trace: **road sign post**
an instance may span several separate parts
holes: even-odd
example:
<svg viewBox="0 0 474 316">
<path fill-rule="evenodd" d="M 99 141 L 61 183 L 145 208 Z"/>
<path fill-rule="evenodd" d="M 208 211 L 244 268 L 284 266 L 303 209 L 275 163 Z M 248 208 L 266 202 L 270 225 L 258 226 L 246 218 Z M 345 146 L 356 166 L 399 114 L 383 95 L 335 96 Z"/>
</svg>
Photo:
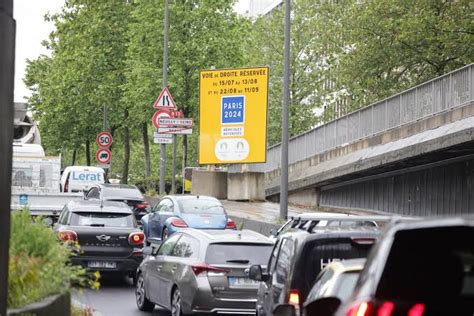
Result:
<svg viewBox="0 0 474 316">
<path fill-rule="evenodd" d="M 10 230 L 10 216 L 11 182 L 12 160 L 13 124 L 13 105 L 15 50 L 15 22 L 13 18 L 13 0 L 0 1 L 0 91 L 0 194 L 0 284 L 0 315 L 7 315 L 8 284 L 9 250 Z"/>
<path fill-rule="evenodd" d="M 199 164 L 261 163 L 266 161 L 266 147 L 268 88 L 269 67 L 211 70 L 200 71 L 200 109 Z"/>
</svg>

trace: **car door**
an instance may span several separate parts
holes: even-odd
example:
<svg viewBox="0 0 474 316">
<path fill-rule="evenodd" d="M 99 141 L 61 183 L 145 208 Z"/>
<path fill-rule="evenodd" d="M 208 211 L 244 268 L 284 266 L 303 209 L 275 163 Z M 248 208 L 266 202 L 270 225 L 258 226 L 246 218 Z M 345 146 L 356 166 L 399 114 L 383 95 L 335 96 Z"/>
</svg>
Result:
<svg viewBox="0 0 474 316">
<path fill-rule="evenodd" d="M 163 230 L 165 227 L 165 223 L 167 219 L 171 216 L 173 216 L 173 203 L 170 199 L 166 198 L 160 202 L 160 205 L 158 209 L 158 210 L 154 215 L 151 220 L 153 221 L 153 226 L 152 227 L 156 235 L 154 236 L 161 238 L 163 234 Z"/>
<path fill-rule="evenodd" d="M 158 230 L 159 214 L 159 210 L 162 206 L 163 204 L 161 200 L 160 202 L 155 205 L 151 210 L 151 212 L 148 219 L 148 237 L 162 237 L 160 236 L 162 235 L 158 236 Z"/>
<path fill-rule="evenodd" d="M 162 292 L 166 290 L 165 287 L 168 283 L 163 277 L 162 268 L 163 264 L 166 259 L 170 254 L 177 242 L 181 236 L 181 234 L 175 234 L 161 244 L 157 252 L 155 257 L 147 266 L 147 276 L 145 281 L 149 295 L 150 300 L 156 303 L 162 305 L 167 303 L 162 300 Z"/>
<path fill-rule="evenodd" d="M 287 284 L 289 284 L 289 275 L 291 270 L 292 258 L 294 250 L 294 246 L 293 241 L 288 238 L 283 238 L 277 255 L 273 270 L 268 280 L 268 287 L 264 303 L 264 307 L 266 315 L 272 315 L 273 309 L 279 304 L 286 303 L 287 290 Z"/>
<path fill-rule="evenodd" d="M 267 266 L 267 271 L 269 278 L 265 281 L 260 283 L 257 296 L 257 302 L 256 307 L 259 315 L 266 315 L 265 310 L 266 310 L 265 306 L 268 305 L 268 296 L 269 290 L 271 286 L 271 276 L 275 269 L 276 260 L 280 249 L 281 243 L 281 239 L 278 239 L 275 244 Z"/>
<path fill-rule="evenodd" d="M 191 294 L 197 289 L 192 285 L 195 277 L 190 267 L 195 261 L 198 254 L 199 242 L 193 238 L 184 234 L 183 234 L 181 238 L 178 240 L 171 253 L 163 263 L 161 271 L 163 279 L 170 283 L 166 285 L 167 290 L 162 290 L 162 301 L 170 303 L 171 301 L 171 290 L 174 284 L 177 284 L 181 292 L 182 300 L 187 300 L 189 303 L 193 295 Z"/>
</svg>

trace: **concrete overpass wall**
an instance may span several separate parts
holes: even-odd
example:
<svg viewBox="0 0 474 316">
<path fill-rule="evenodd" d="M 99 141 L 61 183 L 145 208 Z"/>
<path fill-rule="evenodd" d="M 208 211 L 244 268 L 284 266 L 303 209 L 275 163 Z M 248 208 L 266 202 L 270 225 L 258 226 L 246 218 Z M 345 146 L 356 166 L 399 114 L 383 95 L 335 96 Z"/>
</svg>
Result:
<svg viewBox="0 0 474 316">
<path fill-rule="evenodd" d="M 321 206 L 334 208 L 363 209 L 406 215 L 421 216 L 444 215 L 474 214 L 474 154 L 460 158 L 455 158 L 445 161 L 396 171 L 372 177 L 368 177 L 326 186 L 321 188 Z"/>
</svg>

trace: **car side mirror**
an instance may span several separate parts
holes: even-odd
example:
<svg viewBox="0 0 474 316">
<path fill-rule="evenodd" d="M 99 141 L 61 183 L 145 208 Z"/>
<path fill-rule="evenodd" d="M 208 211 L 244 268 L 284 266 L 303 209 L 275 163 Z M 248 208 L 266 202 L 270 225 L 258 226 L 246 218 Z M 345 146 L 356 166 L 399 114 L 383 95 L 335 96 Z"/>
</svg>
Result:
<svg viewBox="0 0 474 316">
<path fill-rule="evenodd" d="M 287 304 L 279 304 L 281 305 L 277 305 L 273 311 L 273 315 L 276 316 L 295 316 L 296 314 L 295 308 L 293 305 Z"/>
<path fill-rule="evenodd" d="M 341 303 L 340 299 L 336 297 L 324 297 L 315 300 L 310 303 L 305 307 L 306 315 L 331 316 L 334 315 Z"/>
<path fill-rule="evenodd" d="M 253 280 L 260 281 L 266 281 L 268 278 L 268 274 L 267 274 L 262 271 L 262 267 L 259 265 L 251 265 L 249 269 L 249 278 Z"/>
</svg>

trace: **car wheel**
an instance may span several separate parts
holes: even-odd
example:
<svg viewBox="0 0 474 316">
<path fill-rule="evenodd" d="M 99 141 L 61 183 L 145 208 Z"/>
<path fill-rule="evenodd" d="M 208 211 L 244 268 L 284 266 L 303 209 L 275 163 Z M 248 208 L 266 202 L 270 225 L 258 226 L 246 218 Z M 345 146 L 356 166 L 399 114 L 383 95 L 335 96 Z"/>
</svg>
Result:
<svg viewBox="0 0 474 316">
<path fill-rule="evenodd" d="M 147 311 L 149 312 L 154 310 L 155 304 L 148 300 L 146 296 L 144 281 L 144 278 L 142 274 L 139 274 L 139 275 L 136 282 L 136 292 L 135 290 L 136 297 L 136 301 L 138 309 L 142 311 Z"/>
<path fill-rule="evenodd" d="M 183 315 L 181 305 L 181 298 L 180 291 L 176 288 L 173 293 L 172 297 L 171 308 L 171 316 L 181 316 Z"/>
<path fill-rule="evenodd" d="M 169 236 L 170 235 L 168 229 L 166 227 L 163 229 L 162 236 L 162 241 L 166 240 Z"/>
</svg>

